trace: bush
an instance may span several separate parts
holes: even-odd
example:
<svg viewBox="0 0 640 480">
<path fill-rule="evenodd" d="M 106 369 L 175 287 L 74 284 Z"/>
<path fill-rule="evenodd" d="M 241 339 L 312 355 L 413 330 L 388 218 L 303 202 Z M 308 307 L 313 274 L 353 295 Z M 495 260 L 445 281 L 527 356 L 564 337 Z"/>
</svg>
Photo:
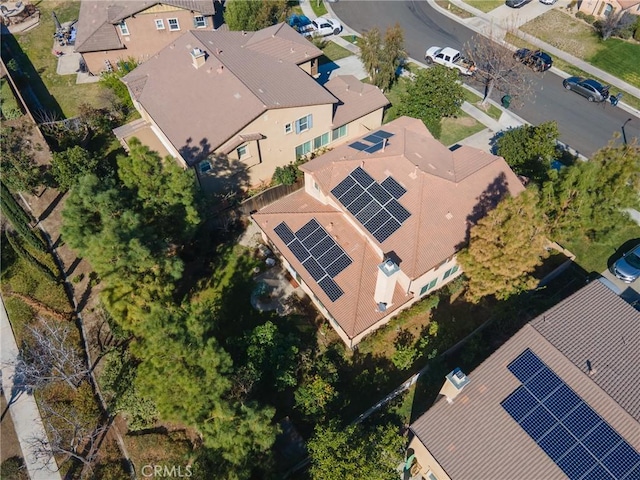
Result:
<svg viewBox="0 0 640 480">
<path fill-rule="evenodd" d="M 290 185 L 294 184 L 298 177 L 299 169 L 292 163 L 283 167 L 278 167 L 276 168 L 272 178 L 273 183 L 277 184 Z"/>
<path fill-rule="evenodd" d="M 582 11 L 578 11 L 575 15 L 576 18 L 581 19 L 588 23 L 592 25 L 596 22 L 596 17 L 592 15 L 588 14 L 586 14 Z"/>
</svg>

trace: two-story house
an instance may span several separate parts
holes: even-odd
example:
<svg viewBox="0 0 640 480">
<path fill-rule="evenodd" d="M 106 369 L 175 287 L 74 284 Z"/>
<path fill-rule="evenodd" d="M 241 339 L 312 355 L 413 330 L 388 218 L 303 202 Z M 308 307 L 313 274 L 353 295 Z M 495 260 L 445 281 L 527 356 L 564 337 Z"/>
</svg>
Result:
<svg viewBox="0 0 640 480">
<path fill-rule="evenodd" d="M 467 376 L 457 368 L 446 376 L 440 395 L 432 407 L 411 425 L 411 437 L 403 478 L 407 480 L 515 479 L 520 480 L 635 480 L 640 479 L 640 382 L 636 373 L 640 368 L 640 313 L 602 283 L 596 280 L 531 321 Z"/>
<path fill-rule="evenodd" d="M 96 74 L 116 68 L 119 61 L 131 58 L 138 62 L 144 62 L 186 31 L 193 29 L 210 30 L 214 29 L 214 18 L 221 13 L 222 3 L 218 0 L 166 0 L 160 1 L 142 0 L 82 0 L 78 20 L 76 26 L 75 51 L 81 53 L 89 72 Z"/>
<path fill-rule="evenodd" d="M 209 183 L 211 189 L 224 188 L 235 184 L 244 187 L 270 181 L 276 167 L 286 165 L 305 155 L 324 147 L 331 147 L 380 126 L 384 108 L 389 102 L 377 87 L 363 83 L 352 76 L 337 76 L 322 86 L 314 77 L 322 51 L 283 22 L 256 32 L 190 30 L 123 78 L 137 109 L 170 155 L 186 168 L 195 167 L 202 185 Z"/>
<path fill-rule="evenodd" d="M 580 0 L 578 3 L 578 10 L 587 14 L 589 14 L 599 18 L 605 17 L 617 12 L 627 12 L 636 15 L 640 15 L 640 0 Z"/>
<path fill-rule="evenodd" d="M 382 326 L 401 311 L 458 276 L 461 272 L 455 254 L 467 243 L 470 227 L 506 194 L 516 195 L 525 188 L 503 158 L 466 146 L 449 149 L 434 139 L 421 120 L 401 117 L 302 165 L 305 177 L 304 188 L 258 211 L 252 217 L 262 231 L 263 238 L 279 253 L 286 267 L 348 346 L 353 348 L 366 335 Z"/>
</svg>

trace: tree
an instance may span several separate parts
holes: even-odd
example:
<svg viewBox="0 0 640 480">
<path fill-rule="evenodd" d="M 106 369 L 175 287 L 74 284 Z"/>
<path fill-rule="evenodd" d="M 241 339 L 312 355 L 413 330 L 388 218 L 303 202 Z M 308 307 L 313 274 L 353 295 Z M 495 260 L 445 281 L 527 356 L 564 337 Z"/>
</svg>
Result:
<svg viewBox="0 0 640 480">
<path fill-rule="evenodd" d="M 286 20 L 289 10 L 286 0 L 228 0 L 225 5 L 224 16 L 225 22 L 231 31 L 256 31 Z"/>
<path fill-rule="evenodd" d="M 73 333 L 70 325 L 46 320 L 40 319 L 40 328 L 26 326 L 30 338 L 28 343 L 21 349 L 20 356 L 15 366 L 15 375 L 19 382 L 31 391 L 57 381 L 64 381 L 75 391 L 87 377 L 91 371 L 80 351 L 74 344 Z"/>
<path fill-rule="evenodd" d="M 465 46 L 465 54 L 476 66 L 475 74 L 484 84 L 485 90 L 482 105 L 486 104 L 494 89 L 511 96 L 514 101 L 524 99 L 532 93 L 532 78 L 527 66 L 514 58 L 512 52 L 499 44 L 494 40 L 494 36 L 491 31 L 489 37 L 478 34 Z"/>
<path fill-rule="evenodd" d="M 531 187 L 515 197 L 508 197 L 503 200 L 471 229 L 469 246 L 458 255 L 458 260 L 469 280 L 466 298 L 475 303 L 485 296 L 493 295 L 500 300 L 505 300 L 511 296 L 535 287 L 537 280 L 530 275 L 546 255 L 545 246 L 547 242 L 544 217 L 538 205 L 538 189 Z"/>
<path fill-rule="evenodd" d="M 308 449 L 311 460 L 310 475 L 313 480 L 357 480 L 361 479 L 382 480 L 397 478 L 398 474 L 396 468 L 402 462 L 405 440 L 393 424 L 384 424 L 368 428 L 362 425 L 354 425 L 344 428 L 336 422 L 330 422 L 327 426 L 317 425 L 314 434 L 308 443 Z"/>
<path fill-rule="evenodd" d="M 594 240 L 605 236 L 625 221 L 624 208 L 639 208 L 640 176 L 640 147 L 635 143 L 627 145 L 617 145 L 612 142 L 595 154 L 590 161 L 578 162 L 571 166 L 564 168 L 559 172 L 551 171 L 551 179 L 544 184 L 541 199 L 541 205 L 547 216 L 551 234 L 558 241 L 570 242 L 577 236 Z"/>
<path fill-rule="evenodd" d="M 196 204 L 196 186 L 192 169 L 185 171 L 176 164 L 175 160 L 170 157 L 161 159 L 158 153 L 149 149 L 136 138 L 132 138 L 129 142 L 130 151 L 128 155 L 121 155 L 117 157 L 118 175 L 124 185 L 135 192 L 136 196 L 142 207 L 140 212 L 144 217 L 153 219 L 157 229 L 162 231 L 163 236 L 177 242 L 190 239 L 200 221 L 200 217 Z"/>
<path fill-rule="evenodd" d="M 556 155 L 557 139 L 559 135 L 558 127 L 556 121 L 544 122 L 538 126 L 525 125 L 505 131 L 503 135 L 497 140 L 497 153 L 505 159 L 514 172 L 532 179 L 540 183 L 545 179 L 550 166 L 551 161 Z"/>
<path fill-rule="evenodd" d="M 51 163 L 52 165 L 52 174 L 57 182 L 61 190 L 69 190 L 72 186 L 76 184 L 79 178 L 88 173 L 95 172 L 98 166 L 98 160 L 92 156 L 90 152 L 77 145 L 62 152 L 57 152 L 53 154 Z"/>
<path fill-rule="evenodd" d="M 601 37 L 604 42 L 613 35 L 620 35 L 623 31 L 628 31 L 628 36 L 624 38 L 629 38 L 633 32 L 633 27 L 636 20 L 635 15 L 621 9 L 621 10 L 611 12 L 603 18 L 598 20 L 594 23 L 594 27 Z"/>
<path fill-rule="evenodd" d="M 359 42 L 360 52 L 360 58 L 370 78 L 372 83 L 382 90 L 386 90 L 392 85 L 396 78 L 396 73 L 398 68 L 404 61 L 407 57 L 404 47 L 404 34 L 400 25 L 396 23 L 393 27 L 388 28 L 383 39 L 379 30 L 377 27 L 364 32 Z"/>
<path fill-rule="evenodd" d="M 32 128 L 23 122 L 20 126 L 16 127 L 3 125 L 0 129 L 0 151 L 3 153 L 0 156 L 0 171 L 2 171 L 2 181 L 12 190 L 16 192 L 35 193 L 38 187 L 44 182 L 39 168 L 34 159 L 32 150 L 33 146 L 29 143 L 28 136 Z"/>
<path fill-rule="evenodd" d="M 428 69 L 422 69 L 418 71 L 413 82 L 408 85 L 406 92 L 401 96 L 398 114 L 421 119 L 437 139 L 440 135 L 442 118 L 455 115 L 460 112 L 460 107 L 464 101 L 464 90 L 458 79 L 458 72 L 440 65 L 436 65 Z"/>
</svg>

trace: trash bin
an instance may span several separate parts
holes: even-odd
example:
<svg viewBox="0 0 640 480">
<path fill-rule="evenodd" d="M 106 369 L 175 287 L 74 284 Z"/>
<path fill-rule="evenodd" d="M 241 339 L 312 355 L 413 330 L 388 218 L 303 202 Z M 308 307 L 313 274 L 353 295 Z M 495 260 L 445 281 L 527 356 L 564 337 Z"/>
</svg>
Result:
<svg viewBox="0 0 640 480">
<path fill-rule="evenodd" d="M 509 108 L 512 98 L 510 95 L 504 95 L 501 100 L 502 106 L 505 108 Z"/>
</svg>

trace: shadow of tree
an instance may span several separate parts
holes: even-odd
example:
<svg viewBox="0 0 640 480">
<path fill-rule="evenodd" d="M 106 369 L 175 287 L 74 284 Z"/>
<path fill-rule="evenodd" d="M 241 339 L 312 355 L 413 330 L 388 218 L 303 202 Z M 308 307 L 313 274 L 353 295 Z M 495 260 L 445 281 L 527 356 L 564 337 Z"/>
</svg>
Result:
<svg viewBox="0 0 640 480">
<path fill-rule="evenodd" d="M 489 211 L 495 208 L 508 191 L 508 187 L 506 181 L 506 177 L 504 173 L 500 173 L 487 187 L 477 199 L 477 203 L 473 208 L 471 212 L 467 217 L 467 226 L 465 236 L 465 240 L 460 244 L 456 246 L 456 252 L 466 247 L 470 239 L 470 229 L 482 218 L 486 216 Z"/>
</svg>

